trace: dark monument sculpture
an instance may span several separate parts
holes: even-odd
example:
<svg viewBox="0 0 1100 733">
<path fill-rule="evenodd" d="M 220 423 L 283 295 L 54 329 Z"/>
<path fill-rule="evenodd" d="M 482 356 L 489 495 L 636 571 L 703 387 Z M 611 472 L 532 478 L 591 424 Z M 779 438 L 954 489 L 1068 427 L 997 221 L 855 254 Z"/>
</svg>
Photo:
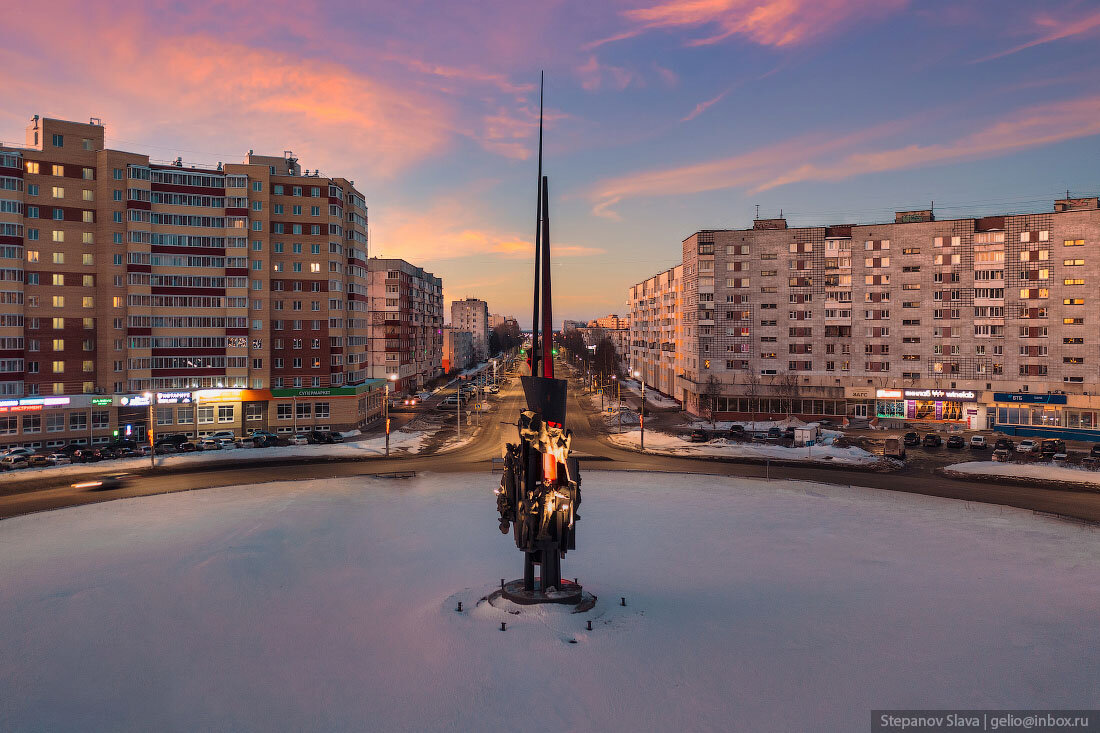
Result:
<svg viewBox="0 0 1100 733">
<path fill-rule="evenodd" d="M 527 408 L 521 412 L 518 422 L 518 442 L 507 444 L 504 457 L 504 473 L 496 493 L 501 533 L 507 534 L 511 526 L 517 547 L 524 552 L 524 578 L 504 584 L 501 595 L 517 603 L 581 603 L 583 593 L 580 584 L 561 578 L 561 561 L 568 550 L 575 549 L 575 529 L 581 497 L 578 461 L 569 455 L 572 433 L 566 426 L 567 381 L 554 378 L 548 197 L 548 179 L 542 175 L 542 86 L 540 80 L 540 113 L 536 215 L 533 320 L 531 344 L 528 361 L 532 375 L 521 377 Z"/>
</svg>

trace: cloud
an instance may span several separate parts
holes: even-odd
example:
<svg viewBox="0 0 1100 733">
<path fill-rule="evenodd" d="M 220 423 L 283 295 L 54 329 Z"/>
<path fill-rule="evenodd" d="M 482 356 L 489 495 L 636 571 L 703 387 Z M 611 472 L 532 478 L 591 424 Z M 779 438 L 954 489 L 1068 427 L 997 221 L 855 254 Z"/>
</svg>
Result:
<svg viewBox="0 0 1100 733">
<path fill-rule="evenodd" d="M 1006 120 L 992 123 L 946 143 L 905 145 L 898 147 L 881 146 L 868 150 L 869 144 L 904 130 L 909 122 L 889 123 L 831 139 L 816 136 L 802 136 L 731 157 L 684 166 L 634 173 L 598 182 L 589 192 L 593 215 L 614 219 L 619 218 L 613 207 L 627 199 L 639 197 L 681 195 L 730 188 L 742 188 L 755 192 L 803 181 L 832 181 L 863 174 L 992 157 L 1026 149 L 1100 134 L 1100 96 L 1089 96 L 1060 102 L 1020 109 L 1005 115 Z"/>
<path fill-rule="evenodd" d="M 1100 10 L 1087 15 L 1077 15 L 1071 18 L 1058 19 L 1048 15 L 1038 16 L 1035 20 L 1035 24 L 1045 31 L 1041 36 L 1033 40 L 1006 50 L 978 59 L 973 63 L 980 63 L 1004 57 L 1037 46 L 1072 37 L 1091 35 L 1100 32 Z"/>
<path fill-rule="evenodd" d="M 704 112 L 710 107 L 718 102 L 722 99 L 729 93 L 730 89 L 727 89 L 711 99 L 698 103 L 690 113 L 681 119 L 681 122 L 686 122 L 694 119 Z"/>
<path fill-rule="evenodd" d="M 695 46 L 714 44 L 736 36 L 742 36 L 759 45 L 780 47 L 802 43 L 828 33 L 842 24 L 888 13 L 905 6 L 908 0 L 669 0 L 655 5 L 626 10 L 622 15 L 634 23 L 633 27 L 588 45 L 589 49 L 608 43 L 627 39 L 655 29 L 711 29 L 708 34 L 693 39 L 687 44 Z"/>
<path fill-rule="evenodd" d="M 588 91 L 596 91 L 602 88 L 607 87 L 620 91 L 626 88 L 632 84 L 641 85 L 643 81 L 642 77 L 636 73 L 623 67 L 602 64 L 595 55 L 590 55 L 586 61 L 574 70 L 580 79 L 582 88 Z"/>
</svg>

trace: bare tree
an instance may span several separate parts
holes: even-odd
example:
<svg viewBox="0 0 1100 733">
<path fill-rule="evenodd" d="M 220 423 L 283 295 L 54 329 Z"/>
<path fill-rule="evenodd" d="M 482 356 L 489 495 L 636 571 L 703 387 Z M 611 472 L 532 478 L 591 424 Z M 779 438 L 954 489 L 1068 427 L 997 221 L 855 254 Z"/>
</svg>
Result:
<svg viewBox="0 0 1100 733">
<path fill-rule="evenodd" d="M 707 400 L 706 408 L 709 414 L 712 424 L 712 429 L 716 427 L 715 414 L 717 406 L 717 401 L 721 393 L 721 383 L 714 374 L 710 374 L 704 383 L 703 388 L 703 393 Z"/>
<path fill-rule="evenodd" d="M 797 373 L 789 372 L 785 372 L 779 376 L 779 392 L 782 397 L 786 414 L 789 419 L 793 410 L 793 400 L 795 396 L 799 394 L 799 386 Z"/>
<path fill-rule="evenodd" d="M 752 430 L 755 432 L 755 422 L 756 416 L 759 406 L 759 396 L 761 383 L 758 372 L 754 369 L 750 369 L 746 377 L 745 392 L 749 400 L 749 406 L 751 413 Z"/>
</svg>

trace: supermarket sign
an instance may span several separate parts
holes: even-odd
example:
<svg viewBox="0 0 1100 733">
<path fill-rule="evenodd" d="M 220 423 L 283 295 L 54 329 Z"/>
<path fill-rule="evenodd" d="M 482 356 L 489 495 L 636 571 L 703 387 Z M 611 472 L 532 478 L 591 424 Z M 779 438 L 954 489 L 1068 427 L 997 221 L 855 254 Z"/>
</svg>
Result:
<svg viewBox="0 0 1100 733">
<path fill-rule="evenodd" d="M 975 392 L 967 390 L 917 389 L 877 389 L 876 394 L 876 399 L 913 400 L 944 401 L 971 402 L 976 401 L 977 397 Z"/>
</svg>

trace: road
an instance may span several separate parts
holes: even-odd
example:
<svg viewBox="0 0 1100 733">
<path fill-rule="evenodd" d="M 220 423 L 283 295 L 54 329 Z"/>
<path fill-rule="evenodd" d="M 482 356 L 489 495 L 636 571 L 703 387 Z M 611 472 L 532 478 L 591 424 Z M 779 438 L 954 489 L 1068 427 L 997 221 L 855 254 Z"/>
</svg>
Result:
<svg viewBox="0 0 1100 733">
<path fill-rule="evenodd" d="M 108 500 L 233 485 L 277 481 L 350 477 L 398 471 L 484 473 L 487 489 L 497 480 L 489 475 L 491 459 L 501 455 L 502 441 L 515 438 L 514 421 L 523 405 L 522 390 L 515 379 L 500 392 L 496 409 L 481 418 L 485 423 L 475 439 L 451 453 L 324 463 L 282 463 L 278 465 L 258 465 L 183 473 L 161 473 L 144 476 L 122 489 L 101 492 L 70 488 L 69 484 L 23 491 L 16 489 L 0 497 L 0 518 Z M 705 474 L 731 476 L 818 481 L 1005 505 L 1100 522 L 1100 493 L 992 484 L 988 482 L 955 480 L 929 473 L 906 472 L 889 474 L 815 467 L 764 466 L 644 454 L 618 448 L 606 442 L 577 397 L 577 388 L 571 388 L 568 406 L 569 424 L 574 431 L 573 450 L 581 455 L 583 469 Z"/>
</svg>

